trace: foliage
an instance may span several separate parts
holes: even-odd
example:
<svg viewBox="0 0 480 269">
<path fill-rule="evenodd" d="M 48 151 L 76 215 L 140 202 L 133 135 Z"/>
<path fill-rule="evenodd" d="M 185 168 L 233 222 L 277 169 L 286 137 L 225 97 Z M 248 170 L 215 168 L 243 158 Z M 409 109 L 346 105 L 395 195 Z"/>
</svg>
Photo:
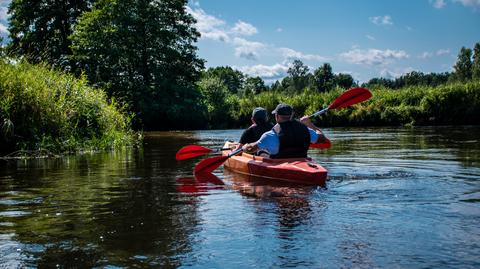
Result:
<svg viewBox="0 0 480 269">
<path fill-rule="evenodd" d="M 285 82 L 287 90 L 289 89 L 295 91 L 300 91 L 304 89 L 308 84 L 308 78 L 309 70 L 308 66 L 304 65 L 302 61 L 298 60 L 294 60 L 292 64 L 289 68 L 287 72 L 289 76 L 287 80 Z"/>
<path fill-rule="evenodd" d="M 235 70 L 230 67 L 226 66 L 227 67 L 220 67 L 210 68 L 206 70 L 206 71 L 202 73 L 202 77 L 216 77 L 220 79 L 227 87 L 229 92 L 233 94 L 237 94 L 242 87 L 244 82 L 245 76 L 241 71 Z"/>
<path fill-rule="evenodd" d="M 78 79 L 40 65 L 35 66 L 22 61 L 12 65 L 3 59 L 0 63 L 0 147 L 4 152 L 23 149 L 34 150 L 46 149 L 52 152 L 63 152 L 104 149 L 123 146 L 132 143 L 132 134 L 130 130 L 130 119 L 122 113 L 115 101 L 108 102 L 104 91 L 91 89 L 84 78 Z"/>
<path fill-rule="evenodd" d="M 460 83 L 446 84 L 438 87 L 414 86 L 393 91 L 384 87 L 376 87 L 372 88 L 373 97 L 367 101 L 349 108 L 331 111 L 313 121 L 322 126 L 344 126 L 415 125 L 480 124 L 480 81 L 473 81 L 466 83 Z M 307 89 L 300 93 L 293 95 L 271 91 L 265 92 L 239 100 L 240 108 L 238 112 L 239 125 L 248 124 L 248 119 L 252 109 L 260 105 L 270 111 L 280 102 L 284 102 L 293 106 L 297 117 L 310 114 L 329 105 L 344 90 L 338 87 L 329 92 L 321 93 Z"/>
<path fill-rule="evenodd" d="M 472 67 L 472 78 L 475 79 L 480 80 L 480 42 L 477 42 L 474 47 L 474 51 Z"/>
<path fill-rule="evenodd" d="M 235 99 L 229 98 L 229 92 L 227 87 L 222 80 L 216 77 L 205 77 L 198 82 L 198 86 L 203 97 L 203 105 L 207 108 L 205 117 L 210 124 L 209 128 L 210 127 L 215 126 L 216 128 L 229 126 L 227 125 L 232 123 L 232 118 L 228 116 L 235 111 L 236 106 L 234 105 Z"/>
<path fill-rule="evenodd" d="M 472 50 L 469 48 L 462 47 L 458 55 L 457 61 L 454 67 L 455 72 L 454 70 L 455 79 L 461 81 L 467 81 L 471 79 L 472 77 L 472 63 L 471 59 L 472 55 Z"/>
<path fill-rule="evenodd" d="M 417 86 L 430 86 L 435 87 L 444 84 L 448 82 L 451 76 L 451 74 L 447 72 L 443 73 L 433 73 L 425 74 L 421 72 L 416 71 L 412 71 L 394 79 L 379 78 L 375 78 L 371 79 L 366 83 L 362 84 L 362 87 L 367 87 L 367 88 L 380 86 L 393 89 L 398 89 L 406 87 Z"/>
<path fill-rule="evenodd" d="M 52 65 L 70 68 L 71 64 L 68 60 L 68 56 L 72 54 L 70 47 L 71 43 L 68 37 L 72 32 L 73 27 L 81 13 L 89 9 L 92 2 L 91 0 L 82 1 L 66 0 L 62 1 L 42 0 L 33 1 L 29 0 L 14 0 L 10 3 L 9 12 L 11 15 L 9 27 L 10 37 L 11 41 L 8 48 L 10 53 L 19 56 L 23 56 L 33 63 L 46 62 Z"/>
<path fill-rule="evenodd" d="M 315 70 L 313 75 L 314 81 L 313 87 L 318 91 L 320 92 L 324 92 L 332 90 L 335 86 L 336 81 L 335 80 L 335 75 L 333 74 L 331 65 L 327 63 L 326 63 L 322 65 L 322 66 Z"/>
<path fill-rule="evenodd" d="M 73 59 L 79 64 L 92 84 L 104 87 L 108 90 L 109 95 L 119 99 L 127 104 L 129 109 L 137 114 L 135 125 L 138 128 L 142 127 L 148 129 L 199 128 L 201 108 L 198 104 L 201 96 L 195 86 L 204 63 L 196 55 L 196 48 L 193 44 L 200 35 L 193 26 L 195 21 L 185 8 L 187 0 L 140 1 L 134 0 L 117 1 L 113 0 L 98 0 L 91 11 L 83 13 L 72 37 Z"/>
</svg>

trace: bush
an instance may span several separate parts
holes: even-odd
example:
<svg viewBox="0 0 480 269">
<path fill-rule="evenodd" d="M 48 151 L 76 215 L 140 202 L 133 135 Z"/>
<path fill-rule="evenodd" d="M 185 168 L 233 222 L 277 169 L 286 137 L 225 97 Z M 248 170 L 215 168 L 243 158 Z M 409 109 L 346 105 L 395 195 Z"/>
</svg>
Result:
<svg viewBox="0 0 480 269">
<path fill-rule="evenodd" d="M 70 152 L 85 150 L 95 150 L 108 149 L 133 143 L 133 134 L 130 129 L 130 117 L 125 115 L 114 101 L 108 101 L 105 93 L 101 90 L 94 89 L 88 86 L 84 78 L 78 79 L 72 76 L 48 68 L 42 65 L 32 65 L 22 61 L 18 62 L 8 62 L 4 58 L 0 63 L 0 148 L 2 152 L 17 150 L 47 150 L 55 153 Z"/>
<path fill-rule="evenodd" d="M 454 83 L 435 87 L 421 86 L 413 86 L 394 90 L 383 87 L 375 87 L 371 89 L 373 97 L 369 100 L 351 107 L 338 110 L 333 110 L 313 120 L 320 126 L 382 126 L 415 125 L 441 125 L 480 124 L 480 81 L 472 81 L 467 83 Z M 242 126 L 249 123 L 250 114 L 254 107 L 261 106 L 270 111 L 280 102 L 288 103 L 294 107 L 297 118 L 310 114 L 329 105 L 340 95 L 343 89 L 337 88 L 324 94 L 306 89 L 301 93 L 296 95 L 271 91 L 267 91 L 247 98 L 243 98 L 239 100 L 240 107 L 237 125 Z"/>
</svg>

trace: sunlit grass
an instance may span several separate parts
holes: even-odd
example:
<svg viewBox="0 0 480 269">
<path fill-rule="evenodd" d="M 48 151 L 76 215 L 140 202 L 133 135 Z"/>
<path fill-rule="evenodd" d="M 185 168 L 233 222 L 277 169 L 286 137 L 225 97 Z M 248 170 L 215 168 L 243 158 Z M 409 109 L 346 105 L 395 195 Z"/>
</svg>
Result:
<svg viewBox="0 0 480 269">
<path fill-rule="evenodd" d="M 125 114 L 120 106 L 113 101 L 108 101 L 106 94 L 101 90 L 91 88 L 87 85 L 87 81 L 83 78 L 78 79 L 73 76 L 56 71 L 41 65 L 32 65 L 22 61 L 18 62 L 9 62 L 0 59 L 0 151 L 5 152 L 17 150 L 46 150 L 57 153 L 110 149 L 131 144 L 133 140 L 133 133 L 130 128 L 130 117 Z"/>
</svg>

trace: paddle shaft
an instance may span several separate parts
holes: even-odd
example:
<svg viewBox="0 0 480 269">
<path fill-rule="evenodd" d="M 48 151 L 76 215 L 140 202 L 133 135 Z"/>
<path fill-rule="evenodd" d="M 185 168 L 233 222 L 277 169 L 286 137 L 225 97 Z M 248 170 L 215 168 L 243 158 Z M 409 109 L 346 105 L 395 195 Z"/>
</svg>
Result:
<svg viewBox="0 0 480 269">
<path fill-rule="evenodd" d="M 327 108 L 325 108 L 316 112 L 309 116 L 307 117 L 311 118 L 325 113 L 329 110 L 328 106 Z"/>
</svg>

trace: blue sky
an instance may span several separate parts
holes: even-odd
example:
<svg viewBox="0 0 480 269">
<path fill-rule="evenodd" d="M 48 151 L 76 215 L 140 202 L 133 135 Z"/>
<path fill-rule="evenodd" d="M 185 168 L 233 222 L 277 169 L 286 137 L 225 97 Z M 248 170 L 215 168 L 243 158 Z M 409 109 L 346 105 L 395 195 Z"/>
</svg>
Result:
<svg viewBox="0 0 480 269">
<path fill-rule="evenodd" d="M 300 59 L 313 70 L 326 62 L 331 64 L 335 73 L 350 73 L 356 80 L 363 82 L 373 77 L 395 77 L 410 71 L 435 72 L 451 71 L 459 50 L 463 46 L 472 48 L 476 42 L 480 42 L 480 0 L 392 0 L 388 1 L 372 0 L 357 1 L 353 0 L 302 0 L 290 1 L 268 0 L 191 0 L 187 9 L 197 20 L 197 29 L 201 32 L 202 36 L 198 43 L 198 55 L 207 61 L 207 67 L 224 66 L 231 66 L 251 76 L 259 76 L 269 83 L 285 76 L 289 65 L 294 59 Z M 6 36 L 8 23 L 7 8 L 11 0 L 0 0 L 0 36 Z"/>
<path fill-rule="evenodd" d="M 366 0 L 362 1 L 332 0 L 313 1 L 299 0 L 294 1 L 254 0 L 235 1 L 231 0 L 197 0 L 189 2 L 189 10 L 197 20 L 197 27 L 203 35 L 198 43 L 199 55 L 207 61 L 207 67 L 222 66 L 226 65 L 234 67 L 252 76 L 258 75 L 270 82 L 285 76 L 288 67 L 294 59 L 300 59 L 313 70 L 327 62 L 331 64 L 335 73 L 349 73 L 357 80 L 362 82 L 374 77 L 395 77 L 410 71 L 435 72 L 450 71 L 462 46 L 473 48 L 474 44 L 480 41 L 480 0 L 438 0 L 380 1 Z"/>
</svg>

